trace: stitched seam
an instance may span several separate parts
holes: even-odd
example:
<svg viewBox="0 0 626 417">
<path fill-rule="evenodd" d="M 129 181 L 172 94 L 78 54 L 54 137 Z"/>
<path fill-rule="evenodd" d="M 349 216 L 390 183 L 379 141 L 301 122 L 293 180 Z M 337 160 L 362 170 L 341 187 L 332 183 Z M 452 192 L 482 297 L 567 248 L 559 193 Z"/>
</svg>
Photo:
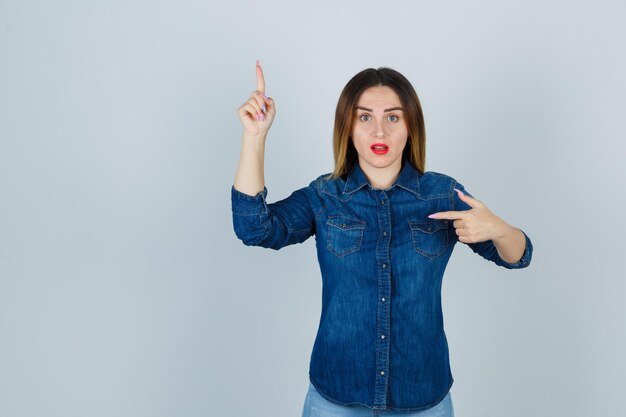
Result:
<svg viewBox="0 0 626 417">
<path fill-rule="evenodd" d="M 247 211 L 231 210 L 234 214 L 242 216 L 248 216 L 261 215 L 265 213 L 265 211 Z"/>
<path fill-rule="evenodd" d="M 452 207 L 452 211 L 453 211 L 457 210 L 455 208 L 454 191 L 455 193 L 454 188 L 458 188 L 455 186 L 457 185 L 457 181 L 456 180 L 453 182 L 453 186 L 452 193 L 450 196 Z"/>
<path fill-rule="evenodd" d="M 323 210 L 324 206 L 323 201 L 320 195 L 321 194 L 320 183 L 319 178 L 317 182 L 316 180 L 316 189 L 317 197 L 319 198 L 320 202 L 320 207 L 317 213 L 313 214 L 315 215 L 315 220 L 316 224 L 319 223 L 318 219 L 320 216 Z"/>
</svg>

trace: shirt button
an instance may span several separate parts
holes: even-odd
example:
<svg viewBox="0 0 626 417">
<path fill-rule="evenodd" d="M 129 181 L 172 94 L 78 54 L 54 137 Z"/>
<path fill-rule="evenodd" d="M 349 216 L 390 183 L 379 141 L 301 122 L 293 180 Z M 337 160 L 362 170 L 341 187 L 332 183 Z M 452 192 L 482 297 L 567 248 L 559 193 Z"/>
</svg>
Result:
<svg viewBox="0 0 626 417">
<path fill-rule="evenodd" d="M 381 266 L 384 268 L 388 267 L 387 266 L 387 264 L 385 263 Z"/>
<path fill-rule="evenodd" d="M 381 300 L 382 301 L 384 302 L 386 300 L 385 297 L 382 297 Z"/>
<path fill-rule="evenodd" d="M 385 337 L 385 335 L 381 335 L 381 339 L 384 339 Z"/>
<path fill-rule="evenodd" d="M 382 199 L 381 204 L 384 205 L 385 203 L 384 199 L 383 201 Z"/>
<path fill-rule="evenodd" d="M 380 374 L 383 375 L 384 375 L 384 371 L 381 371 Z"/>
<path fill-rule="evenodd" d="M 385 230 L 383 233 L 384 236 L 387 236 L 387 232 Z"/>
</svg>

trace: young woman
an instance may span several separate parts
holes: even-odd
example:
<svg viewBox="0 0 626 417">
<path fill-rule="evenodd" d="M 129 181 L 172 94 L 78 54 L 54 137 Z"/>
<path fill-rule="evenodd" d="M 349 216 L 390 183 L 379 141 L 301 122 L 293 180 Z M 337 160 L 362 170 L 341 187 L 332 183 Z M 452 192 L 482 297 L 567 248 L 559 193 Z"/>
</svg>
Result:
<svg viewBox="0 0 626 417">
<path fill-rule="evenodd" d="M 461 241 L 482 257 L 506 269 L 524 268 L 531 262 L 532 244 L 527 235 L 491 212 L 483 202 L 474 198 L 453 178 L 444 174 L 425 170 L 425 127 L 420 103 L 413 87 L 403 75 L 390 68 L 366 69 L 355 75 L 342 90 L 336 110 L 333 142 L 334 172 L 321 175 L 283 200 L 268 204 L 263 169 L 265 141 L 276 112 L 275 100 L 266 96 L 263 72 L 257 60 L 257 88 L 237 111 L 244 130 L 239 164 L 231 194 L 234 232 L 244 244 L 276 249 L 303 242 L 314 234 L 323 283 L 321 318 L 310 361 L 309 388 L 303 407 L 303 416 L 366 416 L 379 415 L 428 416 L 454 416 L 450 389 L 453 383 L 441 306 L 441 289 L 443 274 L 455 244 Z"/>
</svg>

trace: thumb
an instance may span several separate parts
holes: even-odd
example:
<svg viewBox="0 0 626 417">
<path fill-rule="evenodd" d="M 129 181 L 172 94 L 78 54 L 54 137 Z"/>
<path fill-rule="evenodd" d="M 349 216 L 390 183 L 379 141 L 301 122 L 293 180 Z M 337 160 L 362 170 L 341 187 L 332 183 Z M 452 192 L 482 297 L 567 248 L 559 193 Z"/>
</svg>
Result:
<svg viewBox="0 0 626 417">
<path fill-rule="evenodd" d="M 266 96 L 263 94 L 262 94 L 264 98 L 267 105 L 267 108 L 268 112 L 275 113 L 276 108 L 275 103 L 275 101 L 270 97 Z"/>
<path fill-rule="evenodd" d="M 480 201 L 468 195 L 467 195 L 460 190 L 456 188 L 454 189 L 458 194 L 459 198 L 468 205 L 473 208 L 478 206 L 480 205 Z"/>
</svg>

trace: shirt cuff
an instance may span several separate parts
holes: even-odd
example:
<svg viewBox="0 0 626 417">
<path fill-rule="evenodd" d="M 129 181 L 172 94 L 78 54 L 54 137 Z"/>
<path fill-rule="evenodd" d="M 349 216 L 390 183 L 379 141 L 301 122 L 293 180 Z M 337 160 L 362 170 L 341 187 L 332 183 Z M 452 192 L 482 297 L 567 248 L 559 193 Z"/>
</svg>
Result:
<svg viewBox="0 0 626 417">
<path fill-rule="evenodd" d="M 231 187 L 231 195 L 232 213 L 239 215 L 259 215 L 268 213 L 266 198 L 268 190 L 265 186 L 263 190 L 252 196 L 235 189 L 233 184 Z"/>
</svg>

